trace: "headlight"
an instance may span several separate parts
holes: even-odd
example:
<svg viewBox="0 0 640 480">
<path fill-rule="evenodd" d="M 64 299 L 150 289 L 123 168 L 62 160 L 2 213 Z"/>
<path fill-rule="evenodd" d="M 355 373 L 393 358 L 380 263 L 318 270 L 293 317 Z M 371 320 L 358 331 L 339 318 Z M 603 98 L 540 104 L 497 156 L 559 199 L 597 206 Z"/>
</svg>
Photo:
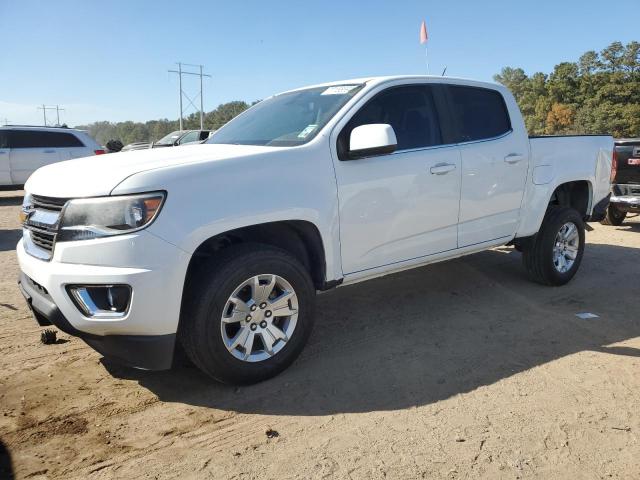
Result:
<svg viewBox="0 0 640 480">
<path fill-rule="evenodd" d="M 91 239 L 134 232 L 148 226 L 158 214 L 163 204 L 165 197 L 165 192 L 154 192 L 142 194 L 72 200 L 67 203 L 64 209 L 58 241 Z"/>
<path fill-rule="evenodd" d="M 28 215 L 27 215 L 29 211 L 32 207 L 31 202 L 31 195 L 27 193 L 24 194 L 23 200 L 21 209 L 19 213 L 19 219 L 21 224 L 23 224 L 26 220 Z"/>
</svg>

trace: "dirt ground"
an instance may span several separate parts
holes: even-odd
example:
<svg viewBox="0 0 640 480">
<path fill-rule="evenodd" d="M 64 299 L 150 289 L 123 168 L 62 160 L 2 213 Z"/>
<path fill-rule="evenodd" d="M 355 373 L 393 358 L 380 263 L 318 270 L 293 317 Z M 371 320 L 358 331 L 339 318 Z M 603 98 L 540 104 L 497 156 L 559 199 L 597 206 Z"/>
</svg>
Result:
<svg viewBox="0 0 640 480">
<path fill-rule="evenodd" d="M 302 478 L 398 479 L 429 478 L 560 478 L 565 479 L 640 478 L 640 222 L 631 220 L 621 227 L 592 226 L 581 270 L 570 285 L 554 289 L 529 283 L 521 266 L 520 255 L 511 248 L 502 248 L 337 290 L 319 296 L 317 326 L 304 353 L 290 369 L 276 379 L 251 387 L 234 388 L 217 384 L 185 363 L 167 372 L 146 372 L 120 367 L 105 360 L 78 339 L 60 333 L 58 345 L 40 344 L 40 327 L 33 321 L 16 285 L 18 270 L 14 249 L 20 233 L 17 215 L 22 192 L 2 191 L 0 195 L 0 449 L 5 451 L 0 478 L 209 478 L 213 479 Z M 576 313 L 593 312 L 599 318 L 579 319 Z M 9 455 L 13 473 L 8 472 Z"/>
</svg>

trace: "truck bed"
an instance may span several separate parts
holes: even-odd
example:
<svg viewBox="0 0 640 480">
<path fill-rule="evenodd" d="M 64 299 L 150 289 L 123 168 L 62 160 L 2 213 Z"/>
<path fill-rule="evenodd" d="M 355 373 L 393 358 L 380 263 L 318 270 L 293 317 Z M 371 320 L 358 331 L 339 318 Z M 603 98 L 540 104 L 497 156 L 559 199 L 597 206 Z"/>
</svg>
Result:
<svg viewBox="0 0 640 480">
<path fill-rule="evenodd" d="M 610 173 L 613 150 L 613 137 L 606 135 L 567 135 L 565 136 L 536 136 L 530 137 L 531 160 L 531 174 L 532 183 L 536 185 L 543 185 L 550 182 L 554 179 L 561 183 L 566 178 L 579 176 L 589 180 L 592 193 L 592 199 L 600 199 L 606 197 L 610 190 Z"/>
</svg>

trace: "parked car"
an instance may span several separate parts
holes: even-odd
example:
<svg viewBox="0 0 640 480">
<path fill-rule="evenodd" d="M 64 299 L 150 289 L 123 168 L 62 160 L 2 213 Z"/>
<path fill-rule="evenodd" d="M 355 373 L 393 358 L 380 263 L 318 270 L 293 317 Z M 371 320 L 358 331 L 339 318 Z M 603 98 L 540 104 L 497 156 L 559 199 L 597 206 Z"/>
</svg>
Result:
<svg viewBox="0 0 640 480">
<path fill-rule="evenodd" d="M 204 144 L 184 149 L 164 149 L 112 155 L 104 162 L 71 161 L 39 169 L 26 184 L 23 237 L 17 246 L 22 290 L 40 325 L 52 323 L 68 333 L 82 338 L 99 352 L 129 365 L 149 369 L 169 369 L 177 341 L 200 369 L 222 382 L 253 383 L 274 376 L 292 363 L 304 346 L 314 323 L 315 293 L 510 243 L 522 251 L 525 269 L 534 281 L 553 286 L 567 284 L 579 269 L 585 244 L 584 221 L 601 221 L 608 203 L 613 140 L 610 136 L 573 136 L 529 139 L 514 97 L 501 85 L 449 78 L 416 76 L 371 78 L 310 87 L 283 93 L 260 102 L 225 125 Z M 354 310 L 354 323 L 372 320 L 359 318 Z"/>
<path fill-rule="evenodd" d="M 134 150 L 141 150 L 150 148 L 151 143 L 147 142 L 134 142 L 124 146 L 120 151 L 124 152 Z"/>
<path fill-rule="evenodd" d="M 184 130 L 180 131 L 176 131 L 172 132 L 156 142 L 151 144 L 152 148 L 176 146 L 194 143 L 198 143 L 208 138 L 210 134 L 210 130 Z"/>
<path fill-rule="evenodd" d="M 605 218 L 602 224 L 619 226 L 623 223 L 628 213 L 640 213 L 640 138 L 633 139 L 616 139 L 615 144 L 615 152 L 611 176 L 612 194 Z"/>
<path fill-rule="evenodd" d="M 63 127 L 9 126 L 0 127 L 0 186 L 20 185 L 24 184 L 32 173 L 40 167 L 65 160 L 102 154 L 106 151 L 100 145 L 84 131 Z"/>
</svg>

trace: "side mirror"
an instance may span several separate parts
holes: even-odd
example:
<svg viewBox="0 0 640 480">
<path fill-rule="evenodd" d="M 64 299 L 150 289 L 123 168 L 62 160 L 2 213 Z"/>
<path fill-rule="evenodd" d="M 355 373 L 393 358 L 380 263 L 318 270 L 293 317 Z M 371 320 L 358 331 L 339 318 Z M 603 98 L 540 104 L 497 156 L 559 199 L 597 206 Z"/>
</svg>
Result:
<svg viewBox="0 0 640 480">
<path fill-rule="evenodd" d="M 360 158 L 369 156 L 389 154 L 395 151 L 397 147 L 397 141 L 395 133 L 391 125 L 387 124 L 368 124 L 354 128 L 351 133 L 350 138 L 350 144 L 349 157 L 352 159 Z"/>
</svg>

